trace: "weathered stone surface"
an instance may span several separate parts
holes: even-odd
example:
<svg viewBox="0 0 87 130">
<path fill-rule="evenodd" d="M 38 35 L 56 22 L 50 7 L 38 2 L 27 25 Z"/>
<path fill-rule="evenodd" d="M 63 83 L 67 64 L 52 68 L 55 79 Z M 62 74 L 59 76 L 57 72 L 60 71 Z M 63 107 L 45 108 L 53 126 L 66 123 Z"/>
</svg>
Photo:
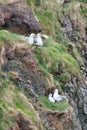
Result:
<svg viewBox="0 0 87 130">
<path fill-rule="evenodd" d="M 73 114 L 72 112 L 73 120 L 73 130 L 87 130 L 87 123 L 85 122 L 87 119 L 87 85 L 83 82 L 85 81 L 76 82 L 75 78 L 72 83 L 69 83 L 65 85 L 64 90 L 67 94 L 69 96 L 67 96 L 69 100 L 69 102 L 73 108 Z"/>
<path fill-rule="evenodd" d="M 63 34 L 64 36 L 66 34 L 70 40 L 74 41 L 78 41 L 79 38 L 76 33 L 78 30 L 78 28 L 74 26 L 74 25 L 71 20 L 69 16 L 66 15 L 62 17 L 60 21 L 61 25 L 64 29 Z"/>
<path fill-rule="evenodd" d="M 34 125 L 32 125 L 32 123 L 28 118 L 27 119 L 25 115 L 24 117 L 24 115 L 20 113 L 15 119 L 16 125 L 17 128 L 18 126 L 19 130 L 37 130 L 37 127 L 36 129 Z"/>
<path fill-rule="evenodd" d="M 71 126 L 72 119 L 71 112 L 72 114 L 72 109 L 70 108 L 64 111 L 59 112 L 61 111 L 56 111 L 48 110 L 48 111 L 43 109 L 43 107 L 41 111 L 40 110 L 40 114 L 42 121 L 43 125 L 44 125 L 46 130 L 71 130 L 70 126 Z"/>
<path fill-rule="evenodd" d="M 38 22 L 35 18 L 33 14 L 33 12 L 31 8 L 32 7 L 29 7 L 23 3 L 21 2 L 17 2 L 13 3 L 5 5 L 0 4 L 0 27 L 4 28 L 13 32 L 19 33 L 22 34 L 27 34 L 40 32 L 41 30 L 40 26 Z"/>
<path fill-rule="evenodd" d="M 6 52 L 5 56 L 7 60 L 6 61 L 4 65 L 3 66 L 3 70 L 9 72 L 14 71 L 12 72 L 17 72 L 19 76 L 15 77 L 17 78 L 13 77 L 13 79 L 14 81 L 19 88 L 21 88 L 29 95 L 33 98 L 37 97 L 37 93 L 39 95 L 45 95 L 45 88 L 44 79 L 42 73 L 38 71 L 38 65 L 36 60 L 31 49 L 30 48 L 27 44 L 23 44 L 23 45 L 19 43 L 20 44 L 16 44 L 12 46 L 13 45 L 9 45 L 5 47 L 5 54 Z"/>
</svg>

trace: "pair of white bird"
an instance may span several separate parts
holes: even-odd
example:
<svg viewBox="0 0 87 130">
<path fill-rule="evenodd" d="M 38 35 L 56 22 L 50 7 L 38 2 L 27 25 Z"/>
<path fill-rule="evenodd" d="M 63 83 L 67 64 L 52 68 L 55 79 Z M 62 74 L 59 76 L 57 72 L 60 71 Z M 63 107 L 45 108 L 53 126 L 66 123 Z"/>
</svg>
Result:
<svg viewBox="0 0 87 130">
<path fill-rule="evenodd" d="M 41 39 L 41 34 L 39 33 L 35 35 L 33 32 L 32 35 L 31 33 L 29 37 L 27 37 L 27 40 L 28 44 L 32 45 L 33 44 L 40 46 L 43 46 L 42 37 Z"/>
<path fill-rule="evenodd" d="M 53 103 L 58 102 L 59 102 L 66 98 L 66 96 L 59 95 L 58 93 L 58 89 L 55 89 L 54 92 L 53 97 L 51 93 L 49 94 L 48 98 L 50 102 L 55 102 Z"/>
</svg>

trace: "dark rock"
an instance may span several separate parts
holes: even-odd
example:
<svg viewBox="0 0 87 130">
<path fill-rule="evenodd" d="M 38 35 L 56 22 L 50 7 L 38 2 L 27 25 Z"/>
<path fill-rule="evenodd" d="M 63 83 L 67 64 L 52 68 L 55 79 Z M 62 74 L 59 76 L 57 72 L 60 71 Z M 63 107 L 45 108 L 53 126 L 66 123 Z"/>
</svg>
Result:
<svg viewBox="0 0 87 130">
<path fill-rule="evenodd" d="M 64 3 L 67 3 L 71 0 L 64 0 Z"/>
<path fill-rule="evenodd" d="M 5 53 L 6 51 L 5 57 L 7 58 L 7 62 L 5 62 L 4 66 L 3 64 L 3 69 L 5 72 L 9 72 L 14 71 L 12 72 L 17 72 L 19 76 L 13 76 L 12 79 L 16 84 L 17 86 L 18 87 L 24 90 L 27 94 L 33 98 L 37 97 L 37 95 L 45 95 L 45 89 L 44 78 L 42 72 L 39 72 L 38 67 L 38 65 L 31 48 L 28 45 L 24 44 L 16 44 L 14 45 L 10 45 L 5 47 Z M 15 55 L 12 55 L 13 54 Z"/>
<path fill-rule="evenodd" d="M 76 42 L 77 42 L 79 38 L 77 34 L 76 33 L 78 29 L 77 27 L 74 27 L 74 25 L 69 16 L 66 15 L 62 17 L 60 21 L 61 25 L 64 29 L 63 34 L 64 36 L 66 34 L 71 41 Z"/>
<path fill-rule="evenodd" d="M 32 124 L 31 120 L 27 119 L 24 115 L 20 114 L 15 118 L 15 122 L 17 123 L 19 130 L 37 130 Z"/>
<path fill-rule="evenodd" d="M 67 49 L 69 53 L 72 53 L 73 49 L 73 46 L 70 44 L 69 44 Z"/>
<path fill-rule="evenodd" d="M 33 73 L 31 69 L 28 69 L 24 68 L 22 63 L 18 61 L 12 60 L 10 61 L 9 61 L 5 64 L 3 66 L 3 70 L 6 72 L 15 71 L 19 73 L 21 77 L 19 78 L 14 79 L 14 81 L 17 86 L 18 87 L 24 90 L 27 94 L 33 98 L 37 97 L 37 95 L 45 95 L 45 89 L 44 80 L 42 74 L 41 74 L 38 72 Z M 26 81 L 29 80 L 31 81 L 31 85 Z"/>
<path fill-rule="evenodd" d="M 40 32 L 41 30 L 39 23 L 38 23 L 33 14 L 33 12 L 31 8 L 31 7 L 26 6 L 25 4 L 21 2 L 22 3 L 18 2 L 14 2 L 16 3 L 7 4 L 9 5 L 4 5 L 0 4 L 0 27 L 1 27 L 5 29 L 10 30 L 10 31 L 22 34 L 27 34 Z"/>
<path fill-rule="evenodd" d="M 87 130 L 87 123 L 85 123 L 85 120 L 87 120 L 87 87 L 84 82 L 83 80 L 78 82 L 77 82 L 75 78 L 70 81 L 72 81 L 71 83 L 67 83 L 64 87 L 64 91 L 67 93 L 67 97 L 69 101 L 69 102 L 73 108 L 73 114 L 72 112 L 73 121 L 72 126 L 73 130 Z"/>
</svg>

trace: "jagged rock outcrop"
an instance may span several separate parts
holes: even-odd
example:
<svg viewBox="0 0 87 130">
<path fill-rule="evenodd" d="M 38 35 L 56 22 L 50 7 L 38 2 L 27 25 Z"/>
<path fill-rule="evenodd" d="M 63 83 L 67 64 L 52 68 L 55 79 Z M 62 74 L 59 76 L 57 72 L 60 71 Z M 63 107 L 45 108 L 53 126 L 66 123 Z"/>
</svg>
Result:
<svg viewBox="0 0 87 130">
<path fill-rule="evenodd" d="M 0 27 L 4 29 L 10 30 L 10 31 L 22 34 L 27 34 L 40 32 L 41 30 L 41 28 L 38 22 L 35 18 L 33 14 L 33 12 L 31 8 L 32 7 L 29 7 L 23 3 L 21 2 L 17 2 L 9 4 L 6 5 L 0 4 Z"/>
<path fill-rule="evenodd" d="M 86 101 L 87 95 L 87 86 L 86 82 L 87 78 L 87 46 L 85 42 L 80 49 L 79 47 L 78 50 L 83 58 L 83 66 L 81 66 L 81 76 L 78 80 L 74 77 L 72 75 L 71 81 L 72 82 L 70 82 L 64 86 L 64 90 L 67 95 L 67 96 L 69 100 L 69 102 L 73 108 L 72 118 L 73 120 L 72 129 L 75 130 L 86 130 L 87 128 L 87 100 Z M 75 20 L 73 23 L 69 16 L 63 16 L 61 20 L 61 24 L 64 28 L 64 34 L 66 34 L 70 40 L 73 40 L 71 41 L 76 42 L 80 40 L 81 39 L 81 35 L 79 38 L 76 33 L 81 31 L 82 36 L 87 36 L 86 35 L 86 32 L 85 35 L 84 34 L 84 28 L 85 30 L 84 26 L 78 26 L 78 22 L 75 24 Z M 82 38 L 82 42 L 86 41 L 86 39 Z M 77 26 L 75 26 L 76 24 L 77 24 Z"/>
<path fill-rule="evenodd" d="M 19 75 L 15 78 L 14 76 L 12 79 L 16 84 L 19 88 L 23 89 L 27 94 L 28 95 L 32 97 L 32 98 L 37 97 L 37 93 L 39 95 L 45 95 L 45 87 L 43 75 L 38 69 L 38 64 L 35 58 L 31 48 L 26 44 L 22 43 L 24 44 L 18 43 L 19 44 L 9 45 L 5 46 L 5 62 L 3 66 L 3 70 L 6 72 L 11 72 L 12 75 L 12 70 L 14 74 L 15 72 L 15 75 Z M 19 74 L 16 74 L 17 73 Z"/>
<path fill-rule="evenodd" d="M 21 114 L 20 114 L 15 118 L 16 124 L 16 129 L 18 130 L 22 129 L 20 130 L 36 130 L 38 129 L 34 127 L 36 126 L 32 125 L 31 121 L 28 120 L 30 119 L 25 118 L 27 117 Z"/>
<path fill-rule="evenodd" d="M 75 78 L 73 78 L 72 83 L 69 83 L 64 86 L 64 91 L 66 92 L 70 103 L 73 108 L 73 110 L 74 110 L 72 114 L 73 114 L 73 119 L 74 123 L 73 121 L 73 127 L 71 127 L 75 130 L 87 130 L 87 121 L 86 123 L 87 119 L 87 84 L 85 84 L 85 82 L 81 79 L 80 83 L 79 81 L 78 83 Z"/>
<path fill-rule="evenodd" d="M 63 34 L 64 36 L 66 34 L 69 38 L 70 40 L 74 41 L 78 41 L 79 38 L 76 33 L 78 31 L 78 27 L 74 26 L 74 25 L 70 19 L 70 17 L 66 15 L 62 17 L 60 21 L 61 25 L 64 29 Z"/>
<path fill-rule="evenodd" d="M 79 78 L 77 79 L 76 77 L 72 76 L 71 77 L 71 81 L 66 84 L 63 88 L 63 89 L 67 96 L 69 100 L 69 104 L 71 105 L 73 109 L 72 116 L 72 130 L 87 130 L 87 98 L 86 100 L 87 96 L 87 83 L 86 85 L 87 77 L 87 51 L 86 38 L 85 25 L 83 25 L 84 21 L 82 21 L 82 18 L 80 14 L 79 16 L 81 19 L 82 23 L 78 22 L 78 20 L 75 20 L 78 19 L 80 18 L 77 18 L 74 20 L 68 15 L 64 15 L 61 19 L 60 21 L 62 26 L 64 29 L 63 35 L 67 35 L 70 40 L 73 41 L 73 44 L 77 42 L 79 45 L 78 50 L 78 51 L 82 57 L 83 59 L 83 65 L 79 67 L 81 67 L 81 74 Z M 79 32 L 79 36 L 78 38 L 77 32 Z M 81 46 L 81 40 L 83 44 Z M 78 43 L 79 40 L 80 43 Z"/>
<path fill-rule="evenodd" d="M 40 114 L 41 120 L 42 118 L 42 123 L 46 130 L 71 130 L 72 121 L 72 117 L 71 112 L 72 114 L 72 108 L 71 107 L 66 110 L 62 111 L 59 111 L 55 110 L 57 111 L 48 110 L 41 108 L 40 110 L 38 109 Z"/>
<path fill-rule="evenodd" d="M 84 25 L 83 27 L 84 21 L 82 24 L 82 20 L 81 18 L 81 22 L 78 22 L 81 17 L 80 16 L 78 20 L 75 16 L 75 20 L 73 22 L 73 18 L 71 18 L 69 14 L 67 14 L 62 17 L 60 21 L 63 28 L 64 29 L 63 34 L 65 36 L 63 40 L 67 39 L 66 36 L 68 36 L 68 40 L 71 40 L 72 44 L 73 44 L 77 43 L 78 51 L 80 51 L 84 63 L 83 66 L 78 66 L 81 67 L 81 74 L 79 73 L 80 77 L 76 78 L 70 74 L 71 78 L 71 82 L 70 80 L 66 81 L 68 82 L 64 87 L 60 84 L 63 88 L 64 91 L 67 96 L 69 103 L 72 107 L 72 111 L 68 110 L 59 112 L 59 111 L 48 110 L 44 107 L 42 102 L 39 101 L 38 96 L 38 95 L 43 96 L 45 96 L 45 90 L 48 97 L 49 92 L 53 92 L 54 88 L 46 88 L 52 84 L 51 86 L 57 86 L 56 84 L 54 85 L 54 80 L 53 78 L 45 77 L 39 67 L 39 70 L 38 67 L 38 63 L 33 53 L 34 45 L 33 47 L 23 43 L 23 44 L 21 42 L 17 44 L 4 44 L 4 52 L 2 51 L 5 54 L 0 54 L 1 57 L 0 62 L 2 66 L 3 64 L 2 71 L 3 71 L 10 74 L 10 78 L 11 82 L 15 83 L 17 87 L 22 89 L 25 95 L 26 94 L 31 99 L 30 101 L 34 107 L 35 111 L 37 111 L 36 115 L 34 116 L 40 116 L 39 121 L 36 121 L 39 119 L 34 120 L 36 124 L 42 123 L 41 124 L 45 130 L 87 130 L 87 47 L 86 43 L 83 45 L 85 46 L 79 44 L 81 39 L 81 43 L 82 42 L 87 42 L 87 40 L 83 32 L 84 32 Z M 18 2 L 6 5 L 0 5 L 0 27 L 11 31 L 14 32 L 22 34 L 29 34 L 33 32 L 36 33 L 42 30 L 41 29 L 39 25 L 39 24 L 35 19 L 35 18 L 31 9 L 23 4 Z M 27 117 L 21 114 L 22 115 L 17 116 L 15 120 L 15 126 L 14 128 L 12 127 L 8 129 L 12 130 L 37 130 L 37 129 Z M 10 102 L 12 99 L 9 93 L 10 93 L 10 86 L 9 90 L 9 92 L 7 88 L 7 96 L 4 92 L 5 97 L 2 99 L 6 100 L 6 104 L 8 103 L 9 105 L 14 104 L 14 102 Z M 58 66 L 58 71 L 54 74 L 57 75 L 63 73 L 63 65 L 60 63 Z M 67 50 L 72 56 L 72 52 L 74 48 L 74 46 L 73 45 L 69 45 Z M 24 113 L 27 110 L 25 109 L 28 104 L 29 103 L 24 100 L 25 104 L 24 108 Z M 76 4 L 75 9 L 80 8 L 80 4 Z M 16 101 L 15 105 L 18 105 L 18 109 L 19 109 L 23 110 L 17 103 L 17 101 Z M 47 80 L 48 83 L 45 89 L 45 82 Z M 49 11 L 47 14 L 47 19 L 49 15 Z M 41 130 L 41 129 L 38 124 L 37 127 Z M 17 98 L 15 93 L 12 94 Z M 45 8 L 47 12 L 48 11 L 46 6 Z M 10 97 L 10 100 L 8 101 L 8 97 Z M 21 98 L 23 102 L 23 100 L 25 98 Z M 3 107 L 5 106 L 2 102 Z M 32 115 L 30 114 L 30 112 L 28 116 Z M 15 99 L 19 100 L 20 103 L 20 99 Z M 14 108 L 17 109 L 17 106 Z M 29 106 L 28 110 L 31 107 Z M 86 34 L 87 36 L 87 32 L 85 32 Z M 40 120 L 41 118 L 41 122 L 39 122 Z M 68 0 L 66 0 L 67 3 Z M 77 16 L 77 14 L 74 15 Z M 55 48 L 54 51 L 56 51 Z M 20 97 L 19 94 L 18 97 Z M 9 0 L 12 1 L 14 0 Z M 42 57 L 43 58 L 44 54 Z M 4 61 L 3 63 L 1 62 Z"/>
</svg>

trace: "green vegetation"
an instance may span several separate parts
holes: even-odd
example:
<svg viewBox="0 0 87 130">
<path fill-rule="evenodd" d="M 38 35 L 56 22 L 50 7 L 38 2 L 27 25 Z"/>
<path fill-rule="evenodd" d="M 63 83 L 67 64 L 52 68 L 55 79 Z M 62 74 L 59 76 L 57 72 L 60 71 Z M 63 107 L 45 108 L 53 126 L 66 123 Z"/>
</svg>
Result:
<svg viewBox="0 0 87 130">
<path fill-rule="evenodd" d="M 35 123 L 36 121 L 36 116 L 34 110 L 33 111 L 31 105 L 25 96 L 17 89 L 16 90 L 14 85 L 10 80 L 10 76 L 7 74 L 5 74 L 5 79 L 2 78 L 4 77 L 0 77 L 0 130 L 4 130 L 9 129 L 9 127 L 13 126 L 15 123 L 14 119 L 15 115 L 15 111 L 17 112 L 20 108 L 20 111 L 26 115 L 28 117 Z M 14 112 L 10 113 L 10 109 L 14 110 L 12 111 Z"/>
<path fill-rule="evenodd" d="M 40 6 L 40 0 L 36 0 L 35 3 L 36 6 Z"/>
<path fill-rule="evenodd" d="M 41 0 L 43 1 L 37 0 L 27 0 L 25 1 L 29 4 L 27 5 L 32 5 L 34 13 L 38 19 L 42 27 L 43 33 L 50 35 L 48 39 L 47 40 L 43 40 L 44 42 L 44 46 L 42 47 L 33 46 L 36 59 L 37 59 L 39 68 L 43 74 L 45 78 L 51 84 L 51 80 L 53 80 L 53 82 L 52 83 L 55 85 L 51 87 L 59 87 L 58 89 L 62 92 L 63 92 L 62 87 L 62 85 L 69 81 L 71 77 L 71 75 L 77 76 L 78 77 L 80 73 L 80 67 L 83 63 L 82 59 L 78 51 L 79 46 L 82 46 L 79 42 L 76 44 L 70 41 L 67 36 L 66 36 L 65 40 L 62 34 L 62 29 L 59 21 L 63 14 L 70 16 L 71 20 L 75 22 L 77 26 L 83 26 L 82 22 L 81 20 L 81 24 L 79 21 L 84 18 L 85 20 L 87 17 L 87 8 L 84 3 L 87 3 L 87 0 L 81 1 L 83 0 L 77 0 L 81 2 L 80 10 L 79 8 L 78 10 L 78 2 L 69 0 L 69 3 L 61 5 L 62 4 L 59 5 L 56 1 L 52 0 Z M 9 75 L 7 74 L 6 73 L 5 79 L 1 77 L 0 78 L 0 130 L 4 130 L 9 129 L 9 126 L 13 126 L 14 124 L 14 116 L 15 112 L 11 113 L 10 112 L 9 110 L 10 108 L 17 111 L 19 110 L 32 120 L 35 124 L 36 119 L 36 115 L 34 111 L 29 103 L 30 103 L 28 100 L 21 91 L 22 90 L 15 89 L 14 85 L 10 79 Z M 43 105 L 46 108 L 54 111 L 55 110 L 61 111 L 66 110 L 69 106 L 68 102 L 65 100 L 61 101 L 63 102 L 56 103 L 52 103 L 45 97 L 40 97 L 40 101 Z M 5 30 L 0 30 L 0 46 L 4 44 L 13 43 L 19 40 L 19 35 L 9 32 Z M 58 73 L 58 65 L 61 61 L 62 69 L 62 73 L 58 74 L 59 73 L 55 74 L 57 71 Z M 69 43 L 73 46 L 73 50 L 72 52 L 68 52 L 68 47 Z M 78 36 L 80 39 L 80 31 L 77 31 Z M 52 36 L 54 37 L 52 39 L 51 35 Z M 49 75 L 51 75 L 51 79 L 50 77 Z M 84 30 L 83 28 L 80 29 Z M 55 84 L 58 83 L 57 85 Z"/>
<path fill-rule="evenodd" d="M 65 72 L 71 73 L 77 75 L 79 72 L 79 65 L 77 61 L 73 58 L 73 56 L 68 53 L 64 44 L 62 44 L 54 42 L 52 38 L 47 39 L 49 40 L 44 44 L 44 47 L 40 48 L 35 48 L 35 55 L 40 65 L 40 66 L 43 70 L 43 71 L 47 72 L 48 70 L 48 73 L 53 72 L 57 72 L 58 66 L 58 64 L 61 60 L 62 65 L 63 64 Z M 65 75 L 64 77 L 66 77 Z"/>
<path fill-rule="evenodd" d="M 1 93 L 4 88 L 5 88 L 11 83 L 8 78 L 2 79 L 4 78 L 0 77 L 0 91 Z M 9 78 L 9 75 L 8 76 Z"/>
<path fill-rule="evenodd" d="M 81 5 L 81 13 L 86 19 L 87 17 L 87 7 L 86 7 L 83 5 Z"/>
<path fill-rule="evenodd" d="M 0 30 L 0 41 L 6 42 L 10 41 L 8 42 L 12 41 L 10 42 L 16 42 L 18 39 L 18 35 L 7 31 L 5 30 Z"/>
<path fill-rule="evenodd" d="M 77 0 L 80 2 L 87 3 L 87 0 Z"/>
<path fill-rule="evenodd" d="M 45 107 L 52 110 L 57 110 L 61 111 L 66 110 L 69 106 L 68 102 L 64 100 L 58 103 L 53 103 L 49 101 L 46 97 L 41 97 L 40 99 L 40 103 L 41 101 L 44 106 Z"/>
<path fill-rule="evenodd" d="M 2 121 L 3 115 L 3 110 L 0 106 L 0 123 Z"/>
<path fill-rule="evenodd" d="M 54 79 L 59 81 L 61 84 L 61 82 L 65 84 L 66 82 L 70 81 L 70 75 L 67 71 L 66 73 L 60 74 L 62 75 L 54 76 Z"/>
<path fill-rule="evenodd" d="M 32 2 L 34 2 L 34 0 L 26 0 L 26 3 L 29 5 L 31 5 Z"/>
<path fill-rule="evenodd" d="M 50 27 L 52 27 L 52 13 L 51 12 L 47 10 L 48 11 L 44 10 L 42 11 L 38 9 L 39 10 L 35 10 L 35 14 L 38 18 L 41 23 L 41 24 L 43 27 L 45 31 L 46 29 L 49 34 L 50 32 Z"/>
<path fill-rule="evenodd" d="M 14 100 L 16 108 L 20 109 L 22 111 L 27 115 L 33 120 L 34 120 L 35 116 L 34 112 L 29 110 L 28 106 L 27 108 L 27 103 L 23 101 L 21 97 L 20 98 L 20 94 L 19 96 L 16 91 L 17 96 L 16 94 L 16 96 Z"/>
</svg>

